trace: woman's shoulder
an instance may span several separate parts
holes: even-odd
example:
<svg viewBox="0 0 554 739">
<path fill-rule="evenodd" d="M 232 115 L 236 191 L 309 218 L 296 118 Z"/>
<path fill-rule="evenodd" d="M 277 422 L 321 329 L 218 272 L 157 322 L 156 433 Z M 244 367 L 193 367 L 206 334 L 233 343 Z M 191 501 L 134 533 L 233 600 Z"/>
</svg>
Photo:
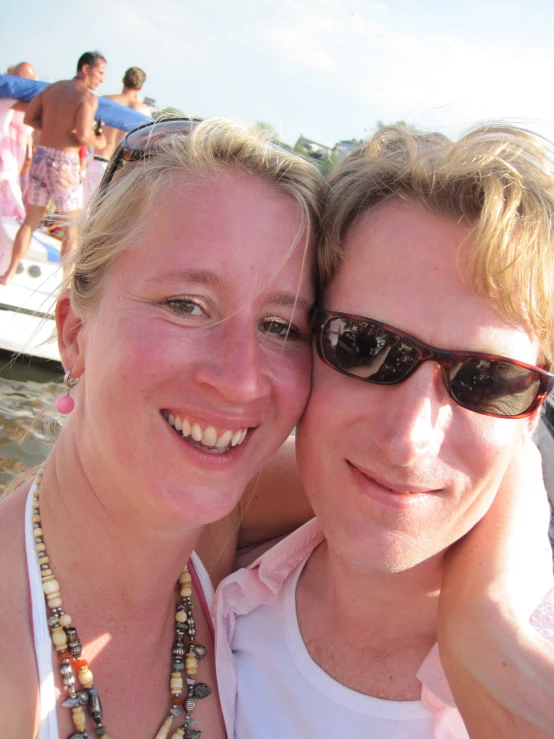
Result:
<svg viewBox="0 0 554 739">
<path fill-rule="evenodd" d="M 37 682 L 28 594 L 28 584 L 25 548 L 25 503 L 31 483 L 30 480 L 0 501 L 0 589 L 2 593 L 0 600 L 0 697 L 0 714 L 2 718 L 2 736 L 34 736 L 37 710 Z"/>
</svg>

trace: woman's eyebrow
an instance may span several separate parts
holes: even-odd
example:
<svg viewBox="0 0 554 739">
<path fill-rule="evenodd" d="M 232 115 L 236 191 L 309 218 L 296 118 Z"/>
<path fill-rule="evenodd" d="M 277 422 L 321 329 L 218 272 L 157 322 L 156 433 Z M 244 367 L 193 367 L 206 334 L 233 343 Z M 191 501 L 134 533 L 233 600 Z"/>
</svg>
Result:
<svg viewBox="0 0 554 739">
<path fill-rule="evenodd" d="M 175 281 L 175 280 L 184 282 L 204 284 L 213 287 L 219 287 L 221 283 L 219 275 L 213 271 L 207 270 L 184 269 L 180 270 L 169 270 L 158 273 L 146 280 L 146 284 L 160 284 L 165 283 L 170 280 Z"/>
<path fill-rule="evenodd" d="M 215 288 L 221 286 L 222 282 L 220 276 L 215 272 L 208 270 L 184 269 L 180 270 L 168 270 L 160 272 L 145 280 L 147 285 L 156 284 L 163 284 L 169 281 L 175 281 L 208 285 Z M 313 306 L 313 302 L 300 297 L 296 293 L 292 293 L 277 291 L 277 292 L 266 294 L 264 300 L 267 304 L 276 305 L 284 307 L 292 307 L 306 312 L 310 312 Z"/>
<path fill-rule="evenodd" d="M 313 302 L 300 297 L 295 293 L 274 292 L 266 296 L 265 302 L 273 305 L 277 305 L 287 307 L 292 307 L 309 313 L 313 307 Z"/>
</svg>

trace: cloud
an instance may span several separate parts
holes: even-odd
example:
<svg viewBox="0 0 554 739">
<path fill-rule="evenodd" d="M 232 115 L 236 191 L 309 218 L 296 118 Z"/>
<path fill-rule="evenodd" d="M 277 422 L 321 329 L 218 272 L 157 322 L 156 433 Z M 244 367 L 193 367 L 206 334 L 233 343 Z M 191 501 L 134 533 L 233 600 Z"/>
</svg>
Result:
<svg viewBox="0 0 554 739">
<path fill-rule="evenodd" d="M 306 78 L 323 77 L 331 95 L 336 89 L 356 102 L 353 106 L 381 112 L 378 117 L 388 120 L 409 118 L 417 123 L 455 130 L 465 126 L 471 120 L 501 116 L 554 117 L 554 105 L 545 93 L 545 70 L 554 71 L 553 55 L 531 49 L 526 50 L 524 64 L 520 54 L 514 54 L 513 46 L 498 40 L 493 43 L 479 44 L 463 34 L 438 33 L 435 27 L 427 31 L 420 25 L 410 29 L 389 12 L 385 3 L 343 2 L 339 0 L 327 0 L 323 2 L 290 0 L 288 18 L 277 28 L 266 29 L 265 39 L 276 55 L 287 57 L 288 63 L 298 67 Z M 530 69 L 538 71 L 530 75 Z"/>
</svg>

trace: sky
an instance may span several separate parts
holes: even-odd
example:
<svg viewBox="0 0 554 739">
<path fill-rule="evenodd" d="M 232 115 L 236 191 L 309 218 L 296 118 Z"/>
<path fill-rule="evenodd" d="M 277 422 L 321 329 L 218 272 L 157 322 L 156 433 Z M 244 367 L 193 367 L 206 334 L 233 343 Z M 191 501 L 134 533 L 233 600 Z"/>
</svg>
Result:
<svg viewBox="0 0 554 739">
<path fill-rule="evenodd" d="M 502 119 L 522 124 L 554 139 L 554 3 L 550 0 L 467 0 L 463 3 L 440 0 L 193 0 L 98 0 L 78 3 L 73 0 L 9 0 L 0 13 L 0 71 L 25 59 L 34 65 L 41 80 L 53 81 L 74 76 L 76 62 L 82 51 L 100 49 L 109 61 L 106 76 L 98 94 L 119 93 L 124 70 L 130 66 L 143 67 L 148 77 L 143 93 L 155 99 L 160 107 L 173 106 L 190 115 L 205 117 L 216 115 L 252 122 L 265 121 L 290 145 L 301 135 L 329 146 L 342 139 L 363 138 L 375 131 L 377 120 L 389 123 L 399 120 L 455 137 L 478 121 Z"/>
</svg>

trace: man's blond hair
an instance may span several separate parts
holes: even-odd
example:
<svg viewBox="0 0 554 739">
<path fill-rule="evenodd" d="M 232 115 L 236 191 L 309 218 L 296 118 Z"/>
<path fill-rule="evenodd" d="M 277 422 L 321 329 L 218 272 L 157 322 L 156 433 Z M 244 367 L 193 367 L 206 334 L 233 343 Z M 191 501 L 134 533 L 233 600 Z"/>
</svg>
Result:
<svg viewBox="0 0 554 739">
<path fill-rule="evenodd" d="M 318 274 L 321 288 L 325 289 L 337 272 L 344 250 L 344 240 L 356 217 L 390 198 L 409 199 L 436 213 L 467 222 L 472 236 L 468 255 L 476 292 L 492 300 L 500 311 L 510 322 L 528 327 L 539 339 L 544 357 L 549 366 L 554 365 L 554 180 L 550 144 L 526 130 L 506 125 L 486 125 L 473 130 L 455 143 L 440 134 L 419 132 L 404 126 L 386 128 L 380 131 L 340 164 L 327 180 L 323 200 L 322 231 L 323 245 L 318 254 Z"/>
</svg>

